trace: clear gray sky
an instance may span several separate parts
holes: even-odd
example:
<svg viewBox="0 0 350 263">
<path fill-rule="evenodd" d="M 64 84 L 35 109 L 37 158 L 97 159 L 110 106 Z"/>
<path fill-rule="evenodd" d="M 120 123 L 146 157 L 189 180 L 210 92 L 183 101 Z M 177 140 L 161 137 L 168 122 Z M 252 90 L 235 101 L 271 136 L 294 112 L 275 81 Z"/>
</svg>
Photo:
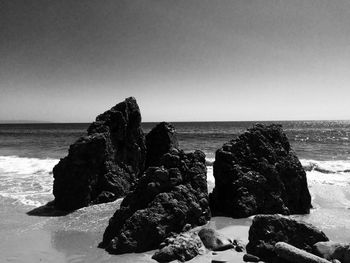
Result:
<svg viewBox="0 0 350 263">
<path fill-rule="evenodd" d="M 133 0 L 0 0 L 0 120 L 42 120 L 62 122 L 90 122 L 100 113 L 127 97 L 136 96 L 142 112 L 143 121 L 264 120 L 327 119 L 350 119 L 350 1 L 344 0 Z"/>
</svg>

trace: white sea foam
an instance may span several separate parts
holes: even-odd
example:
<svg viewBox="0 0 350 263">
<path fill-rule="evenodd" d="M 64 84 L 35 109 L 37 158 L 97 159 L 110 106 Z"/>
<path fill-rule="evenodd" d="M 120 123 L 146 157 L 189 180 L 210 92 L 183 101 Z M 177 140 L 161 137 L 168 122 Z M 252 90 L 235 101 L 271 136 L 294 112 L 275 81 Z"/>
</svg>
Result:
<svg viewBox="0 0 350 263">
<path fill-rule="evenodd" d="M 39 206 L 44 204 L 48 201 L 53 199 L 52 192 L 53 177 L 52 172 L 53 167 L 58 163 L 59 159 L 47 159 L 29 158 L 14 156 L 0 156 L 0 196 L 18 203 L 33 206 Z M 323 161 L 309 160 L 302 159 L 301 162 L 307 173 L 307 177 L 310 185 L 315 184 L 346 186 L 350 185 L 350 160 Z M 207 175 L 208 185 L 210 189 L 214 187 L 215 181 L 213 174 L 213 163 L 216 158 L 207 158 Z"/>
<path fill-rule="evenodd" d="M 207 181 L 210 182 L 214 183 L 215 181 L 213 174 L 213 166 L 207 166 Z"/>
<path fill-rule="evenodd" d="M 213 166 L 213 164 L 215 160 L 214 156 L 213 158 L 206 157 L 206 165 L 209 166 Z"/>
<path fill-rule="evenodd" d="M 346 186 L 350 185 L 350 160 L 337 160 L 321 161 L 301 159 L 301 162 L 307 174 L 308 181 L 314 183 L 318 183 L 332 185 Z M 214 185 L 215 181 L 213 174 L 213 163 L 216 158 L 207 158 L 207 176 L 208 184 L 213 183 Z"/>
<path fill-rule="evenodd" d="M 0 187 L 0 196 L 13 200 L 15 203 L 19 202 L 25 205 L 35 206 L 39 206 L 44 204 L 52 198 L 52 189 L 53 177 L 51 173 L 54 165 L 58 163 L 58 159 L 47 159 L 29 158 L 14 156 L 0 156 L 0 178 L 1 182 Z"/>
<path fill-rule="evenodd" d="M 328 174 L 320 172 L 314 171 L 305 172 L 307 173 L 308 182 L 313 183 L 325 184 L 332 185 L 345 186 L 349 186 L 350 182 L 350 177 L 349 173 L 340 173 Z"/>
<path fill-rule="evenodd" d="M 309 182 L 325 184 L 343 186 L 348 186 L 350 183 L 350 160 L 334 160 L 324 161 L 308 160 L 302 159 L 301 162 L 304 168 L 307 173 L 307 177 Z"/>
<path fill-rule="evenodd" d="M 306 171 L 317 171 L 323 173 L 350 173 L 350 160 L 330 160 L 324 161 L 310 160 L 302 159 L 300 160 L 303 166 Z"/>
<path fill-rule="evenodd" d="M 1 174 L 6 173 L 14 173 L 22 175 L 29 174 L 34 174 L 47 173 L 52 171 L 53 166 L 57 164 L 59 160 L 55 159 L 47 159 L 29 158 L 14 156 L 0 156 L 0 170 Z"/>
</svg>

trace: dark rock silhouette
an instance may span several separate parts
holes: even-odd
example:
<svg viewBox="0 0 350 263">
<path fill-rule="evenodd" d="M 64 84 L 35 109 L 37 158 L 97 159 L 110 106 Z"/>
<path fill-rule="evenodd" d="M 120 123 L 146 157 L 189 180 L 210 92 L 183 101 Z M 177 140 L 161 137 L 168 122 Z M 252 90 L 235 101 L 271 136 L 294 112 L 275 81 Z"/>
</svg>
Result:
<svg viewBox="0 0 350 263">
<path fill-rule="evenodd" d="M 176 136 L 175 129 L 172 125 L 166 122 L 161 122 L 154 127 L 146 136 L 146 145 L 147 149 L 146 162 L 146 167 L 155 166 L 159 166 L 161 157 L 166 153 L 172 148 L 178 148 L 178 141 Z"/>
<path fill-rule="evenodd" d="M 179 233 L 188 227 L 188 223 L 192 227 L 205 224 L 210 218 L 210 212 L 208 198 L 206 175 L 205 156 L 200 150 L 193 153 L 185 153 L 181 150 L 173 148 L 161 157 L 161 167 L 151 167 L 147 169 L 143 177 L 140 178 L 136 189 L 125 197 L 120 207 L 109 221 L 109 224 L 105 231 L 100 247 L 105 248 L 109 253 L 118 254 L 132 252 L 141 252 L 158 248 L 163 241 L 173 233 Z"/>
<path fill-rule="evenodd" d="M 68 156 L 60 160 L 53 170 L 54 178 L 53 193 L 55 197 L 54 204 L 57 208 L 65 210 L 74 210 L 92 204 L 112 201 L 127 194 L 139 175 L 144 169 L 146 151 L 144 134 L 141 128 L 141 116 L 139 108 L 135 99 L 130 97 L 97 117 L 95 121 L 88 128 L 87 135 L 80 138 L 70 146 Z"/>
<path fill-rule="evenodd" d="M 50 201 L 44 205 L 35 208 L 27 212 L 26 214 L 30 216 L 55 217 L 65 216 L 68 215 L 71 211 L 57 209 L 54 204 L 54 201 Z"/>
<path fill-rule="evenodd" d="M 250 254 L 244 254 L 243 259 L 244 262 L 259 262 L 260 260 L 260 258 Z"/>
<path fill-rule="evenodd" d="M 159 262 L 171 262 L 177 260 L 183 262 L 190 260 L 200 254 L 201 250 L 203 250 L 203 245 L 197 233 L 193 233 L 185 232 L 187 233 L 182 233 L 174 237 L 167 238 L 164 242 L 164 246 L 155 253 L 151 258 Z"/>
<path fill-rule="evenodd" d="M 311 197 L 308 189 L 306 175 L 300 162 L 295 154 L 291 149 L 289 142 L 280 125 L 256 125 L 240 136 L 236 139 L 224 144 L 223 147 L 217 150 L 214 166 L 215 187 L 210 197 L 211 207 L 213 214 L 229 216 L 234 218 L 247 217 L 256 214 L 272 214 L 276 213 L 285 214 L 302 214 L 309 213 L 311 206 Z"/>
<path fill-rule="evenodd" d="M 312 225 L 283 216 L 279 215 L 257 215 L 253 220 L 252 224 L 249 230 L 249 242 L 246 248 L 248 253 L 258 256 L 261 260 L 269 262 L 284 262 L 282 261 L 276 261 L 277 256 L 275 252 L 274 247 L 277 242 L 285 242 L 293 246 L 311 253 L 313 252 L 313 245 L 318 242 L 323 241 L 328 241 L 327 236 L 321 231 Z"/>
</svg>

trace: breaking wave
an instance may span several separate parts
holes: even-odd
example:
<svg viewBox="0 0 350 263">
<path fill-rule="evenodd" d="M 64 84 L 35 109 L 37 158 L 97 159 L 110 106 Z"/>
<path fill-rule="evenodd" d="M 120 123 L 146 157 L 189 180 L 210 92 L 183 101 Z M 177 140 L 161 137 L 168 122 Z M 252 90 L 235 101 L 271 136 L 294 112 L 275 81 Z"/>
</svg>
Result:
<svg viewBox="0 0 350 263">
<path fill-rule="evenodd" d="M 13 156 L 0 156 L 0 178 L 1 182 L 0 189 L 0 196 L 8 202 L 31 206 L 40 206 L 45 204 L 49 201 L 53 199 L 52 190 L 53 181 L 52 170 L 59 160 L 50 158 L 44 159 Z M 332 185 L 348 186 L 350 183 L 350 160 L 337 160 L 323 161 L 300 159 L 301 162 L 307 174 L 309 183 L 318 183 Z M 206 161 L 207 169 L 207 176 L 209 191 L 214 187 L 215 181 L 213 174 L 213 165 L 215 158 L 207 157 Z"/>
<path fill-rule="evenodd" d="M 320 161 L 314 160 L 300 159 L 301 163 L 305 171 L 306 171 L 308 180 L 312 183 L 318 183 L 332 185 L 346 186 L 350 185 L 350 160 L 336 160 Z M 206 161 L 207 169 L 208 177 L 207 175 L 208 184 L 214 184 L 215 180 L 213 176 L 213 164 L 216 158 L 207 158 Z"/>
<path fill-rule="evenodd" d="M 206 161 L 206 165 L 209 166 L 213 166 L 213 164 L 215 160 L 215 158 L 208 158 L 207 156 Z"/>
<path fill-rule="evenodd" d="M 308 181 L 311 183 L 315 183 L 331 185 L 345 186 L 349 186 L 350 182 L 350 160 L 330 160 L 324 161 L 310 160 L 300 159 L 301 162 L 307 174 Z"/>
<path fill-rule="evenodd" d="M 29 158 L 14 156 L 0 156 L 0 177 L 1 181 L 0 190 L 0 196 L 13 201 L 13 203 L 18 203 L 31 206 L 40 206 L 53 199 L 52 192 L 53 177 L 52 172 L 53 167 L 58 163 L 59 159 L 47 159 Z"/>
<path fill-rule="evenodd" d="M 315 171 L 326 174 L 345 173 L 350 173 L 350 160 L 335 160 L 325 161 L 307 160 L 303 159 L 301 160 L 300 160 L 303 166 L 304 170 L 308 172 Z"/>
</svg>

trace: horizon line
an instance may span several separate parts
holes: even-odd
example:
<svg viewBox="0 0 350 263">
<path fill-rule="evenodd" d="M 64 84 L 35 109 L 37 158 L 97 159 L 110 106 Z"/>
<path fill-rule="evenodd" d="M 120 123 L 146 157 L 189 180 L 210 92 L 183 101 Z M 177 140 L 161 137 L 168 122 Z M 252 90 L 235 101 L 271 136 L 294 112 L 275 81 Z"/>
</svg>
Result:
<svg viewBox="0 0 350 263">
<path fill-rule="evenodd" d="M 224 122 L 298 122 L 303 121 L 307 122 L 328 121 L 328 122 L 335 121 L 350 121 L 350 119 L 304 119 L 284 120 L 280 119 L 280 120 L 276 119 L 278 120 L 214 120 L 194 121 L 196 120 L 190 121 L 143 121 L 140 123 L 158 123 L 162 122 L 177 123 L 197 123 Z M 0 125 L 3 124 L 57 124 L 88 124 L 94 122 L 57 122 L 51 121 L 31 120 L 0 120 Z"/>
</svg>

